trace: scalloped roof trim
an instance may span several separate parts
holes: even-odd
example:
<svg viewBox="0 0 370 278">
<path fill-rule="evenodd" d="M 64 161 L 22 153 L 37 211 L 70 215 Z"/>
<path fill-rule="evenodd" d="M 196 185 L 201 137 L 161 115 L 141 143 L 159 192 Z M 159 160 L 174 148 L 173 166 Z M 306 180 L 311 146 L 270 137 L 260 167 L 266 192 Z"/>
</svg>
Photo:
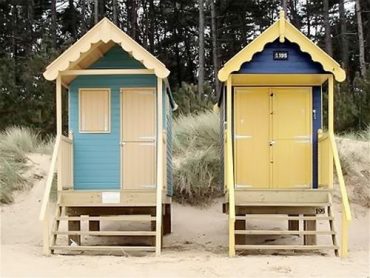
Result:
<svg viewBox="0 0 370 278">
<path fill-rule="evenodd" d="M 61 72 L 69 69 L 71 64 L 79 60 L 82 54 L 92 50 L 94 44 L 101 42 L 107 43 L 112 41 L 121 46 L 123 50 L 131 54 L 133 58 L 142 63 L 148 70 L 153 70 L 156 76 L 160 78 L 167 78 L 170 72 L 165 66 L 165 65 L 119 28 L 106 18 L 104 18 L 82 37 L 65 51 L 47 67 L 43 75 L 48 80 L 55 80 L 59 74 Z"/>
<path fill-rule="evenodd" d="M 345 72 L 335 60 L 310 40 L 306 36 L 293 26 L 290 22 L 283 18 L 281 18 L 267 29 L 249 44 L 228 61 L 218 74 L 218 79 L 223 82 L 227 80 L 230 74 L 235 71 L 239 71 L 243 63 L 251 61 L 256 53 L 262 52 L 266 44 L 273 42 L 280 37 L 279 25 L 281 20 L 285 20 L 285 25 L 284 38 L 288 39 L 289 41 L 297 44 L 302 52 L 308 53 L 313 61 L 321 64 L 324 70 L 332 73 L 337 81 L 341 82 L 345 80 L 346 76 Z"/>
</svg>

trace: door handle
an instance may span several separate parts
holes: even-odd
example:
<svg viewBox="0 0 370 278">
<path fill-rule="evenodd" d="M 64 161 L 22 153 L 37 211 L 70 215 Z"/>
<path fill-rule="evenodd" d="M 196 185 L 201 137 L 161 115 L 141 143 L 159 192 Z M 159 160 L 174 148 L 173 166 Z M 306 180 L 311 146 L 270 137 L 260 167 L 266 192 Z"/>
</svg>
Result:
<svg viewBox="0 0 370 278">
<path fill-rule="evenodd" d="M 269 146 L 273 146 L 275 143 L 275 141 L 273 140 L 269 142 Z"/>
</svg>

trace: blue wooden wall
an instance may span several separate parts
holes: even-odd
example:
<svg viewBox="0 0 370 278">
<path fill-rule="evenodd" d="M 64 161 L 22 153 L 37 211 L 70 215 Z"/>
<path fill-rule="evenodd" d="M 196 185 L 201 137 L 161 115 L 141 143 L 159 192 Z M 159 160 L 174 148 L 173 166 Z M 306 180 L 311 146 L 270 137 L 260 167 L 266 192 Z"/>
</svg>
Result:
<svg viewBox="0 0 370 278">
<path fill-rule="evenodd" d="M 119 76 L 115 75 L 113 76 L 80 76 L 71 82 L 69 96 L 69 129 L 73 132 L 74 138 L 74 189 L 120 189 L 120 89 L 124 87 L 156 87 L 157 79 L 155 75 L 135 75 Z M 111 88 L 111 132 L 99 134 L 85 133 L 79 133 L 79 113 L 78 92 L 79 88 L 100 88 Z M 103 57 L 89 68 L 142 68 L 144 66 L 124 52 L 121 47 L 114 47 Z M 166 116 L 163 120 L 166 121 Z"/>
<path fill-rule="evenodd" d="M 325 72 L 322 67 L 320 63 L 313 62 L 311 56 L 306 53 L 301 51 L 298 45 L 287 40 L 283 43 L 281 43 L 277 40 L 273 42 L 266 45 L 263 51 L 255 54 L 250 62 L 243 63 L 238 73 L 252 74 L 267 73 L 292 73 L 296 74 L 309 73 L 316 74 Z M 288 51 L 288 60 L 273 60 L 273 51 Z"/>
<path fill-rule="evenodd" d="M 312 143 L 313 157 L 312 161 L 313 165 L 313 174 L 312 172 L 313 180 L 313 188 L 318 188 L 318 130 L 322 128 L 322 99 L 321 88 L 320 86 L 316 86 L 312 88 L 312 105 L 313 109 L 312 118 Z"/>
</svg>

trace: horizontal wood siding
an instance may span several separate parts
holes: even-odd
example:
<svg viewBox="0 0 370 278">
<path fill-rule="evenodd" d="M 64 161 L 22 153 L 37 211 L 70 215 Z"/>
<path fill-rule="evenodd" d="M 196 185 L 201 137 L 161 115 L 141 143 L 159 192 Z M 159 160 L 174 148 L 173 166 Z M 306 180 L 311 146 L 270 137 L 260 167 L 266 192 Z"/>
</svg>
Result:
<svg viewBox="0 0 370 278">
<path fill-rule="evenodd" d="M 86 76 L 80 76 L 73 81 L 70 87 L 70 103 L 69 126 L 74 136 L 74 189 L 120 189 L 120 89 L 123 87 L 155 87 L 157 78 L 153 75 L 130 75 L 128 76 L 96 76 L 92 77 Z M 111 132 L 102 134 L 79 133 L 78 100 L 78 92 L 79 88 L 111 88 Z"/>
<path fill-rule="evenodd" d="M 168 196 L 172 196 L 173 194 L 173 174 L 172 153 L 173 146 L 172 139 L 172 110 L 170 106 L 167 107 L 168 111 L 165 117 L 164 118 L 166 119 L 167 123 L 166 127 L 167 131 L 167 192 Z"/>
<path fill-rule="evenodd" d="M 79 76 L 70 84 L 69 103 L 70 108 L 69 117 L 69 127 L 74 136 L 74 189 L 120 189 L 120 183 L 120 89 L 124 87 L 156 87 L 156 75 L 113 75 L 111 76 Z M 111 88 L 111 129 L 110 133 L 100 134 L 95 134 L 79 133 L 79 129 L 78 92 L 80 88 Z M 98 61 L 89 68 L 109 68 L 140 69 L 145 67 L 121 49 L 123 48 L 115 46 L 109 51 Z"/>
<path fill-rule="evenodd" d="M 102 69 L 106 68 L 115 69 L 145 69 L 145 66 L 138 61 L 134 59 L 126 52 L 119 46 L 114 46 L 100 59 L 92 65 L 89 67 L 92 69 Z"/>
<path fill-rule="evenodd" d="M 267 74 L 276 73 L 290 73 L 294 74 L 313 73 L 311 74 L 325 73 L 320 63 L 314 62 L 309 54 L 301 51 L 298 45 L 287 40 L 283 43 L 281 43 L 277 40 L 273 42 L 266 45 L 263 51 L 254 55 L 252 61 L 244 63 L 238 73 L 257 73 L 263 73 Z M 288 60 L 273 60 L 273 51 L 288 51 Z"/>
</svg>

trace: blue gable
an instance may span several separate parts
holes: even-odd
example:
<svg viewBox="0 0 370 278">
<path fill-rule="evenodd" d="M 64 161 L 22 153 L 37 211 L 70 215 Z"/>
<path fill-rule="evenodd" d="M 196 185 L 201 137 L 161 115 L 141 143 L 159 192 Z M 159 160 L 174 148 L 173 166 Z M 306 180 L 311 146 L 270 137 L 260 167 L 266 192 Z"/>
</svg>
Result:
<svg viewBox="0 0 370 278">
<path fill-rule="evenodd" d="M 298 74 L 314 74 L 325 73 L 321 64 L 313 61 L 309 54 L 301 51 L 298 45 L 287 40 L 283 43 L 280 43 L 277 39 L 274 42 L 267 44 L 262 52 L 255 54 L 251 61 L 243 64 L 237 73 L 254 74 L 281 74 L 285 73 Z M 274 60 L 274 51 L 287 52 L 288 56 L 286 60 Z"/>
<path fill-rule="evenodd" d="M 145 66 L 143 64 L 136 60 L 126 52 L 120 46 L 116 45 L 115 45 L 100 59 L 92 65 L 89 67 L 92 69 L 112 68 L 115 69 L 145 69 Z"/>
</svg>

